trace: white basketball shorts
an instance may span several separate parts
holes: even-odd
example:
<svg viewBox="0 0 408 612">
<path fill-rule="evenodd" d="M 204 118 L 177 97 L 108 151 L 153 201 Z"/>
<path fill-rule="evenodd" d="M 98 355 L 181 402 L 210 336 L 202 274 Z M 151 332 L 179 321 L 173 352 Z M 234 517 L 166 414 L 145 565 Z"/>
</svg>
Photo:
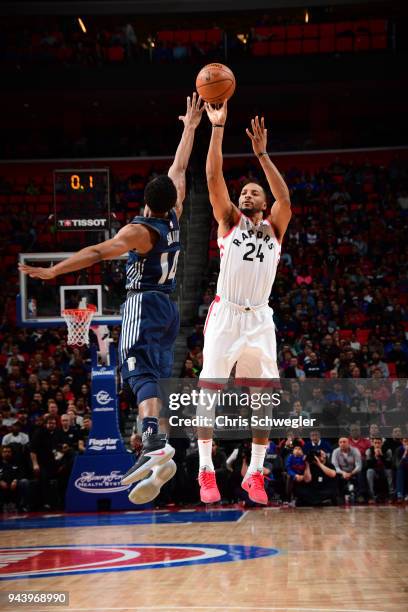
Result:
<svg viewBox="0 0 408 612">
<path fill-rule="evenodd" d="M 235 379 L 276 379 L 280 377 L 277 365 L 275 328 L 272 309 L 266 304 L 254 307 L 245 307 L 233 304 L 217 296 L 210 307 L 207 317 L 204 332 L 203 367 L 200 377 L 200 383 L 217 379 L 228 379 L 235 363 L 237 363 Z"/>
</svg>

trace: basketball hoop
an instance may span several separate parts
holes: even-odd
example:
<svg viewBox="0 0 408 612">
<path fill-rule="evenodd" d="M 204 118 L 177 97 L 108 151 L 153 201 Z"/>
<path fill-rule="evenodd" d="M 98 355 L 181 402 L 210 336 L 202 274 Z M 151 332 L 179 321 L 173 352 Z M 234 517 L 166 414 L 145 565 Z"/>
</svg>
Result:
<svg viewBox="0 0 408 612">
<path fill-rule="evenodd" d="M 88 304 L 85 308 L 69 309 L 64 309 L 61 314 L 64 318 L 68 328 L 68 339 L 67 341 L 68 345 L 84 346 L 89 344 L 89 330 L 92 318 L 97 309 L 95 305 Z"/>
</svg>

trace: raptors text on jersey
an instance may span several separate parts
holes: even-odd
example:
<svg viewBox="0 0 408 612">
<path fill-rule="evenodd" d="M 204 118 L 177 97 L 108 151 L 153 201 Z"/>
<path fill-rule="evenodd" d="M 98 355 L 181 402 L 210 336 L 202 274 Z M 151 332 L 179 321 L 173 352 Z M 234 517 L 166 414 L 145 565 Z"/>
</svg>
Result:
<svg viewBox="0 0 408 612">
<path fill-rule="evenodd" d="M 281 246 L 274 234 L 271 224 L 267 220 L 263 220 L 256 226 L 250 219 L 241 213 L 239 221 L 226 235 L 218 239 L 221 261 L 217 289 L 217 294 L 222 298 L 239 305 L 245 306 L 248 302 L 252 307 L 267 303 L 270 296 L 280 257 Z"/>
</svg>

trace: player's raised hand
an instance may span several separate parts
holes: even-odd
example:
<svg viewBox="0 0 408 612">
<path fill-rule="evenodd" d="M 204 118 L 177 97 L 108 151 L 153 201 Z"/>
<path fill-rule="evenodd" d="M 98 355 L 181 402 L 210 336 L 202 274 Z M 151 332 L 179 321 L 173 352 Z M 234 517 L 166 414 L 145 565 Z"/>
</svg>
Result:
<svg viewBox="0 0 408 612">
<path fill-rule="evenodd" d="M 218 108 L 208 103 L 205 103 L 205 108 L 210 121 L 214 125 L 225 125 L 227 117 L 227 101 L 224 101 L 222 105 Z"/>
<path fill-rule="evenodd" d="M 251 140 L 254 153 L 258 155 L 267 151 L 267 130 L 265 127 L 264 117 L 262 117 L 260 122 L 257 115 L 251 122 L 252 131 L 247 128 L 246 132 L 248 136 Z"/>
<path fill-rule="evenodd" d="M 53 270 L 53 267 L 46 268 L 42 267 L 37 267 L 31 266 L 24 264 L 19 263 L 18 265 L 19 271 L 33 278 L 37 278 L 41 279 L 48 280 L 55 278 L 56 274 Z"/>
<path fill-rule="evenodd" d="M 204 105 L 202 103 L 202 98 L 194 92 L 191 99 L 189 95 L 187 98 L 187 103 L 186 114 L 183 116 L 179 116 L 179 120 L 183 122 L 185 127 L 189 126 L 195 128 L 199 125 L 202 115 L 204 109 Z"/>
</svg>

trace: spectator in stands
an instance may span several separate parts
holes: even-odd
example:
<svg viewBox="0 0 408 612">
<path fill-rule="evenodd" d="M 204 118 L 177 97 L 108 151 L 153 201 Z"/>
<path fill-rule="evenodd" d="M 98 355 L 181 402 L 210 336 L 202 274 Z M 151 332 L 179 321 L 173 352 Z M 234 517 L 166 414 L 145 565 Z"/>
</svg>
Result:
<svg viewBox="0 0 408 612">
<path fill-rule="evenodd" d="M 298 400 L 293 403 L 293 407 L 289 415 L 290 418 L 298 418 L 301 416 L 305 418 L 310 418 L 310 414 L 303 408 L 301 401 Z"/>
<path fill-rule="evenodd" d="M 296 487 L 297 506 L 316 506 L 329 504 L 333 505 L 337 505 L 337 488 L 336 471 L 332 463 L 328 460 L 328 456 L 323 449 L 319 449 L 308 455 L 308 462 L 310 469 L 311 480 L 308 482 L 301 483 Z"/>
<path fill-rule="evenodd" d="M 39 427 L 33 435 L 31 447 L 31 458 L 34 475 L 39 478 L 43 508 L 47 510 L 56 505 L 57 505 L 56 490 L 50 486 L 50 481 L 56 479 L 57 471 L 56 455 L 59 447 L 61 446 L 61 437 L 60 433 L 57 429 L 57 423 L 55 417 L 49 415 L 45 422 L 45 426 Z"/>
<path fill-rule="evenodd" d="M 11 367 L 14 365 L 20 365 L 24 366 L 25 362 L 24 356 L 20 353 L 18 345 L 14 345 L 12 348 L 11 354 L 9 356 L 6 363 L 6 368 L 8 373 L 11 373 Z"/>
<path fill-rule="evenodd" d="M 12 447 L 9 445 L 4 445 L 1 452 L 0 471 L 0 506 L 11 505 L 15 505 L 25 513 L 28 509 L 29 481 L 28 482 L 27 473 L 22 464 L 16 461 L 13 455 Z"/>
<path fill-rule="evenodd" d="M 312 352 L 308 361 L 304 366 L 304 371 L 307 378 L 321 378 L 323 374 L 323 366 L 321 362 L 320 362 L 316 353 Z"/>
<path fill-rule="evenodd" d="M 359 493 L 358 476 L 362 469 L 362 461 L 360 451 L 355 447 L 351 446 L 347 437 L 344 436 L 339 438 L 339 447 L 334 450 L 332 456 L 332 462 L 338 475 L 339 481 L 340 492 L 347 504 L 351 500 L 354 502 Z"/>
<path fill-rule="evenodd" d="M 194 365 L 192 360 L 188 358 L 189 359 L 186 359 L 181 372 L 180 377 L 183 378 L 198 378 L 198 370 Z"/>
<path fill-rule="evenodd" d="M 392 437 L 386 439 L 383 445 L 383 452 L 386 453 L 389 449 L 394 457 L 396 451 L 402 444 L 402 431 L 400 426 L 398 426 L 393 428 L 392 433 Z"/>
<path fill-rule="evenodd" d="M 365 457 L 366 452 L 370 446 L 370 439 L 361 437 L 361 429 L 359 424 L 352 424 L 350 427 L 350 435 L 348 439 L 351 446 L 358 449 L 362 457 Z"/>
<path fill-rule="evenodd" d="M 86 415 L 83 418 L 83 423 L 80 429 L 79 433 L 78 448 L 79 452 L 85 452 L 86 446 L 92 426 L 92 420 L 90 416 Z"/>
<path fill-rule="evenodd" d="M 384 379 L 389 377 L 389 371 L 388 367 L 386 363 L 380 359 L 380 354 L 377 352 L 373 352 L 371 361 L 369 363 L 370 369 L 369 367 L 370 376 L 373 377 L 376 370 L 380 370 L 381 375 Z"/>
<path fill-rule="evenodd" d="M 402 441 L 402 445 L 397 449 L 396 454 L 396 465 L 397 467 L 396 476 L 397 500 L 400 502 L 404 500 L 408 502 L 408 437 L 404 437 Z"/>
<path fill-rule="evenodd" d="M 287 458 L 285 464 L 287 475 L 287 498 L 290 502 L 293 494 L 297 497 L 297 485 L 303 483 L 309 483 L 311 479 L 310 469 L 306 460 L 306 456 L 303 451 L 303 447 L 299 444 L 294 444 L 292 453 Z"/>
<path fill-rule="evenodd" d="M 322 413 L 324 409 L 326 403 L 322 391 L 322 387 L 314 385 L 312 389 L 312 398 L 307 401 L 305 406 L 305 410 L 309 413 L 313 415 Z"/>
<path fill-rule="evenodd" d="M 386 489 L 390 500 L 393 495 L 393 475 L 392 471 L 393 463 L 393 456 L 390 448 L 384 452 L 383 447 L 383 441 L 381 437 L 372 438 L 372 445 L 366 452 L 366 458 L 367 478 L 369 493 L 369 503 L 375 503 L 379 497 L 376 493 L 376 486 L 382 490 Z"/>
<path fill-rule="evenodd" d="M 321 450 L 325 451 L 326 456 L 329 457 L 332 451 L 332 447 L 328 440 L 322 438 L 319 430 L 315 429 L 310 432 L 310 439 L 306 440 L 304 445 L 303 450 L 306 455 L 311 452 L 316 452 Z"/>
<path fill-rule="evenodd" d="M 21 424 L 19 420 L 17 420 L 10 427 L 11 431 L 3 437 L 1 444 L 3 445 L 8 445 L 17 444 L 23 447 L 29 445 L 29 436 L 21 431 Z"/>
<path fill-rule="evenodd" d="M 75 426 L 71 426 L 71 417 L 67 414 L 63 414 L 60 419 L 61 427 L 60 431 L 61 435 L 61 444 L 67 444 L 71 448 L 78 451 L 78 447 L 79 435 L 78 430 Z"/>
</svg>

